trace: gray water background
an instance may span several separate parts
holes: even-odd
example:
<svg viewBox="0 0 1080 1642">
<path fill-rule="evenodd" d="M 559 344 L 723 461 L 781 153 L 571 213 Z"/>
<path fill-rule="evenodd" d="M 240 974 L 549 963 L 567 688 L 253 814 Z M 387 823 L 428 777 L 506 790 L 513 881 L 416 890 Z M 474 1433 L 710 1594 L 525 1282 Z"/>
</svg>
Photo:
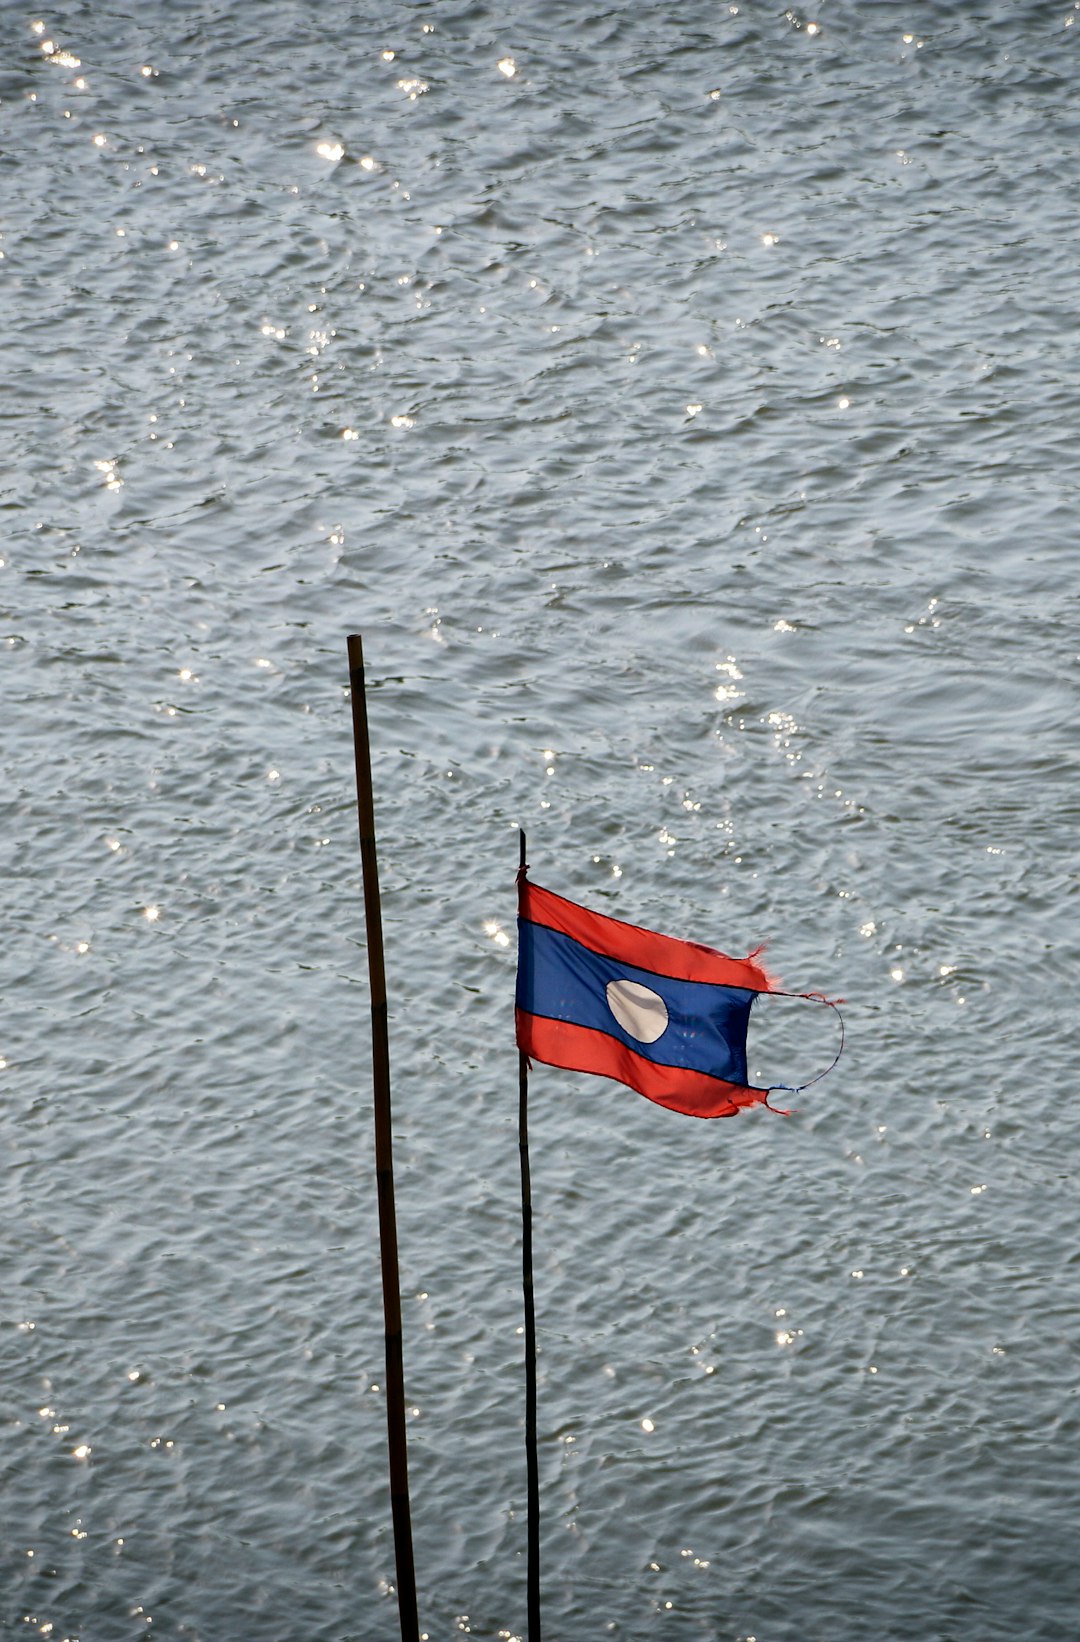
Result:
<svg viewBox="0 0 1080 1642">
<path fill-rule="evenodd" d="M 612 1084 L 537 1067 L 531 1085 L 546 1636 L 696 1642 L 1063 1642 L 1080 1634 L 1075 1063 L 1078 594 L 1077 7 L 1057 3 L 680 4 L 64 3 L 0 8 L 0 630 L 4 879 L 0 1387 L 0 1629 L 5 1636 L 384 1642 L 398 1634 L 387 1487 L 365 955 L 344 635 L 365 634 L 387 943 L 411 1470 L 422 1630 L 433 1639 L 525 1635 L 525 1494 L 512 946 L 518 825 L 539 883 L 621 917 L 742 953 L 761 942 L 787 985 L 847 997 L 848 1051 L 787 1120 L 760 1110 L 708 1125 L 675 1116 Z M 798 1083 L 834 1053 L 829 1011 L 775 1002 L 754 1012 L 752 1065 Z"/>
</svg>

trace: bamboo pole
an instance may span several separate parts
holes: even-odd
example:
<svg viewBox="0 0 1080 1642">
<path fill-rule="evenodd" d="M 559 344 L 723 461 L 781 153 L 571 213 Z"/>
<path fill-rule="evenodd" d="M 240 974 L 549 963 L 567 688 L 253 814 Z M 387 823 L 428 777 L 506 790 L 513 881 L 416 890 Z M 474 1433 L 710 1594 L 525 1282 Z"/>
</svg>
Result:
<svg viewBox="0 0 1080 1642">
<path fill-rule="evenodd" d="M 526 1409 L 525 1416 L 525 1435 L 527 1478 L 527 1608 L 529 1642 L 541 1642 L 540 1597 L 540 1557 L 539 1488 L 537 1442 L 537 1410 L 536 1339 L 533 1274 L 531 1182 L 528 1139 L 528 1056 L 519 1049 L 519 1146 L 522 1205 L 522 1262 L 525 1334 Z M 524 872 L 526 865 L 526 838 L 523 830 L 519 830 L 519 870 Z"/>
<path fill-rule="evenodd" d="M 362 643 L 360 635 L 350 635 L 347 640 L 355 756 L 358 816 L 363 879 L 371 1003 L 375 1146 L 386 1354 L 386 1395 L 391 1503 L 395 1550 L 397 1591 L 402 1642 L 419 1642 L 406 1447 L 400 1287 L 392 1159 L 392 1139 L 387 1012 L 380 895 L 378 880 L 371 767 Z"/>
</svg>

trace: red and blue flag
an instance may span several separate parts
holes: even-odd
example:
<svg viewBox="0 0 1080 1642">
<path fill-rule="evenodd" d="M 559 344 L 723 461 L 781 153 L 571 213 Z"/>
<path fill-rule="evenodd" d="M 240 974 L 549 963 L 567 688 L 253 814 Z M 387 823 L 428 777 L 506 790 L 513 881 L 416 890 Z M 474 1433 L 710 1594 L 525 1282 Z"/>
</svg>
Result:
<svg viewBox="0 0 1080 1642">
<path fill-rule="evenodd" d="M 615 1079 L 665 1107 L 703 1119 L 731 1115 L 744 1106 L 768 1102 L 769 1090 L 748 1084 L 746 1038 L 754 997 L 779 989 L 753 954 L 740 960 L 703 945 L 673 938 L 586 909 L 528 881 L 524 868 L 519 875 L 519 956 L 516 1007 L 517 1044 L 528 1057 L 544 1063 Z"/>
</svg>

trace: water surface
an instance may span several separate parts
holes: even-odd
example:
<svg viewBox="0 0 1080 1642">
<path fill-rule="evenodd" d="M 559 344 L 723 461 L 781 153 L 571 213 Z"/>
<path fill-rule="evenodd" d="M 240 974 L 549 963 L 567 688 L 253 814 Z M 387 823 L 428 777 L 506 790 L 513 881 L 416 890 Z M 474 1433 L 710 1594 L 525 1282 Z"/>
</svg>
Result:
<svg viewBox="0 0 1080 1642">
<path fill-rule="evenodd" d="M 1062 4 L 727 6 L 298 3 L 72 4 L 0 13 L 1 623 L 6 867 L 0 1628 L 56 1638 L 388 1642 L 398 1633 L 387 1487 L 365 944 L 353 797 L 345 633 L 365 635 L 390 993 L 409 1431 L 422 1628 L 434 1639 L 525 1636 L 525 1493 L 512 946 L 518 826 L 538 882 L 622 918 L 744 953 L 762 941 L 787 985 L 847 997 L 848 1051 L 789 1119 L 682 1120 L 613 1085 L 537 1067 L 532 1083 L 546 1635 L 729 1642 L 1066 1642 L 1077 1610 L 1075 1119 L 1077 581 L 1076 72 L 1080 10 Z M 754 1011 L 751 1069 L 801 1083 L 834 1053 L 829 1012 L 774 1001 Z"/>
</svg>

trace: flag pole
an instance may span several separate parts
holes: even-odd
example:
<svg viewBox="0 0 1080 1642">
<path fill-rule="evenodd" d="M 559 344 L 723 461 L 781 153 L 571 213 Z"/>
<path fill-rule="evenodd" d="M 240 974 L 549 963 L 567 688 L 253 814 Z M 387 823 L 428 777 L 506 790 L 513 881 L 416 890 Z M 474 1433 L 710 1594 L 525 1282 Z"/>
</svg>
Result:
<svg viewBox="0 0 1080 1642">
<path fill-rule="evenodd" d="M 392 1137 L 386 995 L 380 899 L 377 868 L 372 779 L 362 643 L 360 635 L 349 635 L 347 639 L 371 1003 L 375 1146 L 386 1356 L 386 1399 L 391 1503 L 395 1549 L 397 1591 L 402 1642 L 419 1642 L 406 1449 L 400 1288 L 392 1160 Z"/>
<path fill-rule="evenodd" d="M 539 1486 L 537 1444 L 536 1338 L 533 1281 L 531 1184 L 528 1143 L 528 1056 L 519 1049 L 519 1145 L 522 1205 L 522 1256 L 525 1339 L 526 1400 L 525 1433 L 527 1476 L 527 1610 L 529 1642 L 541 1642 L 540 1591 Z M 519 871 L 526 870 L 526 835 L 519 829 Z"/>
</svg>

